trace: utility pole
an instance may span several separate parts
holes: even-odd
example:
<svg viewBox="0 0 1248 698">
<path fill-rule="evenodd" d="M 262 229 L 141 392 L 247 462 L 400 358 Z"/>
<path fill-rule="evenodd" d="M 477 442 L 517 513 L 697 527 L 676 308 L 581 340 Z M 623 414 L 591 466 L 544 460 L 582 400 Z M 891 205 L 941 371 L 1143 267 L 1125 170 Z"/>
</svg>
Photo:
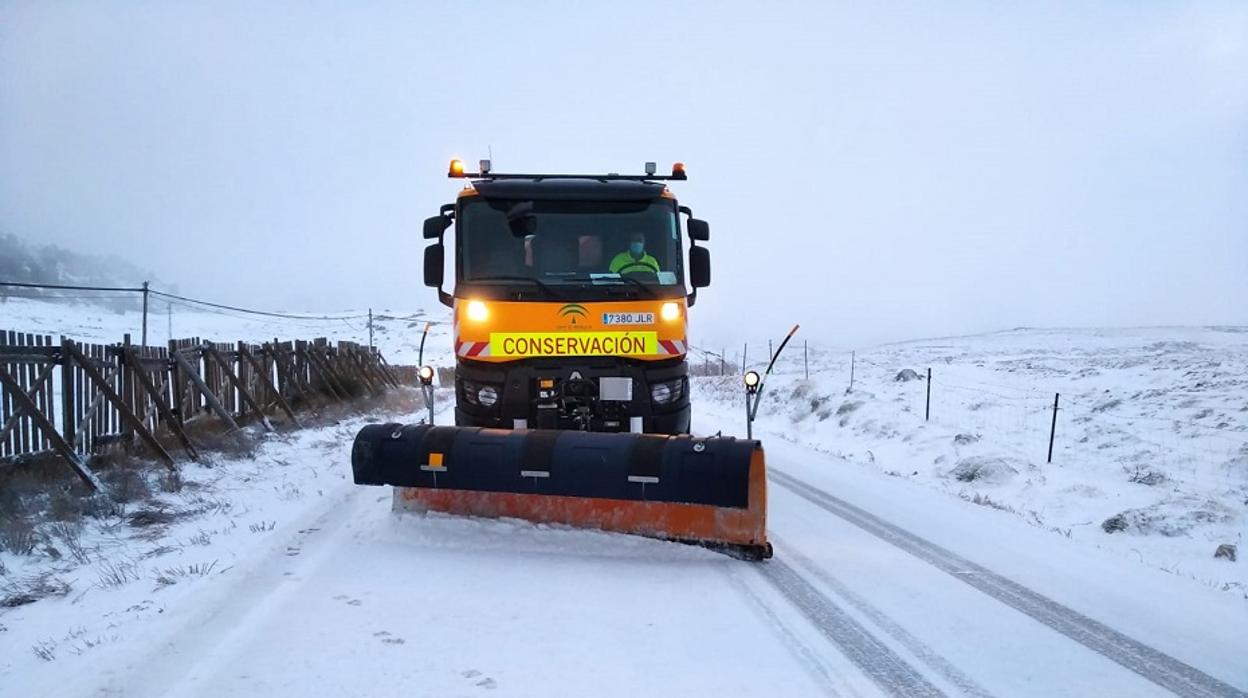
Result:
<svg viewBox="0 0 1248 698">
<path fill-rule="evenodd" d="M 142 321 L 141 344 L 147 346 L 148 307 L 149 301 L 149 281 L 144 281 L 142 285 L 142 310 L 143 316 Z"/>
<path fill-rule="evenodd" d="M 172 304 L 167 302 L 167 339 L 172 340 Z"/>
<path fill-rule="evenodd" d="M 374 347 L 373 312 L 371 306 L 368 311 L 368 323 L 369 343 L 370 353 Z"/>
</svg>

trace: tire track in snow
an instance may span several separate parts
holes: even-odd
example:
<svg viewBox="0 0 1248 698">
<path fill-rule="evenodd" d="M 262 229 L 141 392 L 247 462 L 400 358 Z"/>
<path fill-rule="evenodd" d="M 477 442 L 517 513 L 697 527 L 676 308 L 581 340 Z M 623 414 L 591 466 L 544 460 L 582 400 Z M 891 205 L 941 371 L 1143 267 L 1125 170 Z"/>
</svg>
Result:
<svg viewBox="0 0 1248 698">
<path fill-rule="evenodd" d="M 833 575 L 791 547 L 785 547 L 784 556 L 791 558 L 800 566 L 892 638 L 913 655 L 937 672 L 964 695 L 980 698 L 992 698 L 992 694 L 985 689 L 942 656 L 865 599 L 850 589 Z M 783 545 L 781 540 L 773 536 L 772 541 L 778 547 Z"/>
<path fill-rule="evenodd" d="M 798 608 L 806 618 L 854 664 L 884 692 L 893 696 L 945 696 L 943 692 L 896 653 L 799 575 L 792 567 L 778 559 L 758 564 L 759 571 L 781 594 Z"/>
<path fill-rule="evenodd" d="M 761 613 L 789 651 L 818 682 L 826 695 L 835 697 L 847 692 L 852 695 L 859 695 L 826 663 L 783 620 L 776 611 L 744 578 L 736 567 L 724 567 L 733 584 Z"/>
<path fill-rule="evenodd" d="M 1026 587 L 905 530 L 801 480 L 771 467 L 768 472 L 772 480 L 802 498 L 943 571 L 1160 686 L 1179 695 L 1203 697 L 1230 696 L 1248 698 L 1248 694 L 1177 659 L 1146 645 Z"/>
</svg>

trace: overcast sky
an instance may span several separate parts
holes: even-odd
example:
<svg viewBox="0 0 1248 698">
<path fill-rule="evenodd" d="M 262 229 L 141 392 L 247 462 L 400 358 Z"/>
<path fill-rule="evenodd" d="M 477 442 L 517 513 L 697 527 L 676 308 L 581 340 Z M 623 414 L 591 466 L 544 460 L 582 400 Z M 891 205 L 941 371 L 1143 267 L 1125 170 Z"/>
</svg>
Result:
<svg viewBox="0 0 1248 698">
<path fill-rule="evenodd" d="M 444 175 L 451 156 L 475 161 L 492 149 L 496 170 L 638 172 L 645 160 L 686 162 L 692 180 L 672 186 L 683 203 L 711 222 L 714 281 L 691 314 L 693 341 L 725 343 L 778 335 L 799 321 L 810 338 L 846 347 L 886 340 L 1032 326 L 1248 323 L 1248 3 L 1109 3 L 630 3 L 491 3 L 251 2 L 0 3 L 0 232 L 129 258 L 198 297 L 273 309 L 415 308 L 437 304 L 420 279 L 421 223 L 459 188 Z"/>
</svg>

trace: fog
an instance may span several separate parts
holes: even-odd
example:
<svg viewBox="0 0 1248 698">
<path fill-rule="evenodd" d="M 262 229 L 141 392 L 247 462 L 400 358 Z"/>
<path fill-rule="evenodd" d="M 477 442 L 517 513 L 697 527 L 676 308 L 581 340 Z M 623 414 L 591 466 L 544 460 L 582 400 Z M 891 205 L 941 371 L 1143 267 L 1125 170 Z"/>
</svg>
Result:
<svg viewBox="0 0 1248 698">
<path fill-rule="evenodd" d="M 907 4 L 615 3 L 611 4 L 447 3 L 434 10 L 414 3 L 37 3 L 0 5 L 0 232 L 130 259 L 193 296 L 265 309 L 434 308 L 435 294 L 420 283 L 421 221 L 453 198 L 460 184 L 445 178 L 447 160 L 492 157 L 497 171 L 639 172 L 644 161 L 686 162 L 691 180 L 672 184 L 678 198 L 711 224 L 714 279 L 692 312 L 692 340 L 717 344 L 764 340 L 799 322 L 810 339 L 838 346 L 1017 327 L 1248 323 L 1248 6 L 1240 3 Z"/>
</svg>

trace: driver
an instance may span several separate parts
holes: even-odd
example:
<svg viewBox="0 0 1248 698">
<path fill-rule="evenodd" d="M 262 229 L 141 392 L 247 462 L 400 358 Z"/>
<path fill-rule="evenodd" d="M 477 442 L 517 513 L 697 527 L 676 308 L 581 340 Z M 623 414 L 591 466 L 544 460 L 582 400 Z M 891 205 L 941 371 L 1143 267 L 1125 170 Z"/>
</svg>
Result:
<svg viewBox="0 0 1248 698">
<path fill-rule="evenodd" d="M 659 264 L 655 258 L 645 252 L 645 237 L 643 233 L 635 232 L 629 236 L 629 248 L 614 256 L 610 262 L 609 269 L 611 273 L 625 274 L 639 272 L 659 273 L 660 268 Z"/>
</svg>

